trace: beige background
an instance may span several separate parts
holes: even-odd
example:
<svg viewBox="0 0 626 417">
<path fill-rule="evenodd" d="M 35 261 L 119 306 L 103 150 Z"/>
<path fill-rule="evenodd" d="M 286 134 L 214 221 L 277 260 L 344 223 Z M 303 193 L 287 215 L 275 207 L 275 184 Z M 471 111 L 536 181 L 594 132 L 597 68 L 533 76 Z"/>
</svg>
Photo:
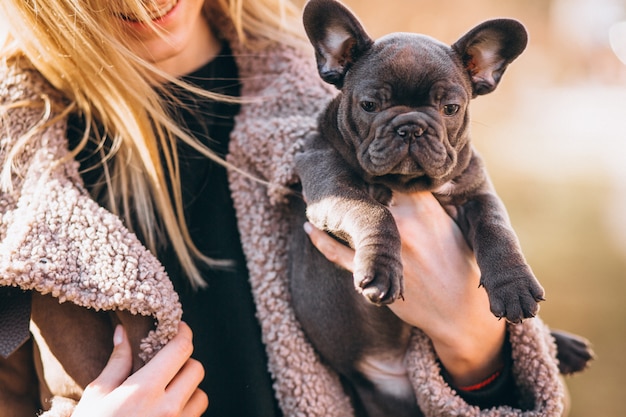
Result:
<svg viewBox="0 0 626 417">
<path fill-rule="evenodd" d="M 539 313 L 550 325 L 584 335 L 592 341 L 598 357 L 587 372 L 567 379 L 572 398 L 572 417 L 626 417 L 626 66 L 618 58 L 619 53 L 626 63 L 626 22 L 626 1 L 622 0 L 438 0 L 344 0 L 358 15 L 371 36 L 377 37 L 391 31 L 412 31 L 428 34 L 450 44 L 475 25 L 488 18 L 511 17 L 523 21 L 530 33 L 530 43 L 523 55 L 509 67 L 499 88 L 490 95 L 477 98 L 472 106 L 474 142 L 484 157 L 498 191 L 507 206 L 527 257 L 548 295 Z"/>
</svg>

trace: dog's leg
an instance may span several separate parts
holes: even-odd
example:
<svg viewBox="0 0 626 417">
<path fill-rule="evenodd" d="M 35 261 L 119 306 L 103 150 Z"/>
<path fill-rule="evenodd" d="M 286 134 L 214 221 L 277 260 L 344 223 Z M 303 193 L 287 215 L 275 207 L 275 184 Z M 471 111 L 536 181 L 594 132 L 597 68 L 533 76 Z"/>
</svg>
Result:
<svg viewBox="0 0 626 417">
<path fill-rule="evenodd" d="M 480 283 L 486 290 L 489 297 L 491 311 L 498 317 L 503 317 L 514 323 L 519 323 L 525 318 L 534 317 L 539 309 L 538 302 L 544 300 L 544 290 L 532 272 L 524 257 L 520 247 L 518 239 L 510 223 L 506 209 L 488 183 L 481 192 L 463 204 L 459 213 L 464 216 L 464 221 L 459 222 L 464 232 L 469 244 L 473 247 L 481 273 Z"/>
<path fill-rule="evenodd" d="M 358 176 L 349 170 L 345 162 L 333 148 L 311 146 L 296 158 L 296 167 L 302 183 L 303 192 L 307 203 L 307 217 L 315 226 L 328 232 L 346 242 L 355 249 L 354 270 L 354 282 L 356 289 L 374 304 L 385 304 L 393 302 L 402 294 L 402 270 L 400 238 L 395 222 L 389 210 L 369 195 L 368 188 Z"/>
<path fill-rule="evenodd" d="M 305 220 L 305 207 L 302 200 L 294 197 L 290 205 L 293 218 L 290 246 L 290 287 L 292 304 L 297 318 L 309 340 L 325 361 L 342 376 L 347 391 L 353 398 L 358 417 L 391 416 L 413 416 L 417 413 L 395 413 L 399 410 L 415 408 L 415 402 L 403 361 L 409 341 L 411 328 L 384 306 L 376 306 L 355 291 L 350 273 L 330 262 L 316 249 L 303 231 L 302 224 Z"/>
</svg>

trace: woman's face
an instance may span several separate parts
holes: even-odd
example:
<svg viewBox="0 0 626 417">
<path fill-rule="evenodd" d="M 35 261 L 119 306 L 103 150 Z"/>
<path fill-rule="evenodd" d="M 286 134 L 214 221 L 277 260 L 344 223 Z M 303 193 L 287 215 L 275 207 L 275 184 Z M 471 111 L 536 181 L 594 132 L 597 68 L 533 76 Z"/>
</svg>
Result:
<svg viewBox="0 0 626 417">
<path fill-rule="evenodd" d="M 133 51 L 142 58 L 155 64 L 172 75 L 181 75 L 194 69 L 206 62 L 216 53 L 216 42 L 202 13 L 202 7 L 205 0 L 143 0 L 144 9 L 151 18 L 153 24 L 160 29 L 160 33 L 156 33 L 151 26 L 144 21 L 127 7 L 125 0 L 110 0 L 109 8 L 113 10 L 114 18 L 118 19 L 124 39 L 120 39 Z"/>
</svg>

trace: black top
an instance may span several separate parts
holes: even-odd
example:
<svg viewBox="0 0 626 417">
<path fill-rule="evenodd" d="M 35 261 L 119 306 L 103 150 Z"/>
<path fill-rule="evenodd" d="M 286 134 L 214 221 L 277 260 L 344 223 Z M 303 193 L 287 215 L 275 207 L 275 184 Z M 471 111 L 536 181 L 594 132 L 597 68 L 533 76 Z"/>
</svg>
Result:
<svg viewBox="0 0 626 417">
<path fill-rule="evenodd" d="M 168 273 L 179 295 L 183 308 L 183 319 L 194 332 L 194 357 L 204 365 L 206 376 L 200 387 L 209 395 L 210 406 L 205 416 L 236 417 L 276 417 L 281 415 L 274 397 L 271 379 L 267 370 L 267 360 L 253 301 L 236 222 L 234 207 L 228 186 L 225 168 L 201 155 L 182 142 L 178 148 L 183 198 L 185 213 L 192 239 L 203 253 L 216 259 L 229 259 L 234 261 L 234 268 L 230 271 L 204 269 L 203 274 L 208 285 L 206 289 L 192 290 L 171 246 L 160 249 L 157 255 Z M 173 88 L 175 95 L 186 104 L 185 108 L 172 109 L 181 123 L 191 133 L 222 157 L 226 154 L 229 138 L 239 106 L 191 96 Z M 237 67 L 229 49 L 225 46 L 218 57 L 183 79 L 207 90 L 238 97 L 240 88 Z M 89 146 L 78 156 L 85 185 L 91 189 L 103 171 L 98 168 L 87 170 L 98 159 L 93 156 L 94 146 Z M 81 120 L 75 116 L 70 119 L 68 133 L 71 148 L 75 147 L 83 130 Z"/>
</svg>

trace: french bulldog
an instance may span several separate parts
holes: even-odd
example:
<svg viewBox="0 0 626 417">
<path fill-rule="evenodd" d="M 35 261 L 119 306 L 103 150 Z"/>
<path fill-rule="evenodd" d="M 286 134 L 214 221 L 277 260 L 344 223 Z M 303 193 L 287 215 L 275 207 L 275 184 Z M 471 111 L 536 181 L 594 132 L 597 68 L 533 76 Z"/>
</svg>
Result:
<svg viewBox="0 0 626 417">
<path fill-rule="evenodd" d="M 388 206 L 395 192 L 430 191 L 459 226 L 475 254 L 481 273 L 480 284 L 486 289 L 493 314 L 516 324 L 536 315 L 545 292 L 525 260 L 503 204 L 495 192 L 480 157 L 471 144 L 468 107 L 471 99 L 495 91 L 508 65 L 522 53 L 527 44 L 527 32 L 520 22 L 508 19 L 489 20 L 475 27 L 450 46 L 421 34 L 393 33 L 373 41 L 350 10 L 335 0 L 309 0 L 303 12 L 304 27 L 315 52 L 320 77 L 340 90 L 320 116 L 318 132 L 306 138 L 302 151 L 296 155 L 296 167 L 305 199 L 292 199 L 294 217 L 291 247 L 290 287 L 295 314 L 319 355 L 342 375 L 363 416 L 417 416 L 415 400 L 409 382 L 402 376 L 402 364 L 409 340 L 410 328 L 385 307 L 403 295 L 403 283 L 400 236 Z M 306 219 L 356 250 L 353 275 L 331 263 L 314 248 L 300 226 Z M 560 339 L 586 353 L 584 342 L 559 334 Z M 571 367 L 579 369 L 587 362 L 581 359 Z"/>
</svg>

